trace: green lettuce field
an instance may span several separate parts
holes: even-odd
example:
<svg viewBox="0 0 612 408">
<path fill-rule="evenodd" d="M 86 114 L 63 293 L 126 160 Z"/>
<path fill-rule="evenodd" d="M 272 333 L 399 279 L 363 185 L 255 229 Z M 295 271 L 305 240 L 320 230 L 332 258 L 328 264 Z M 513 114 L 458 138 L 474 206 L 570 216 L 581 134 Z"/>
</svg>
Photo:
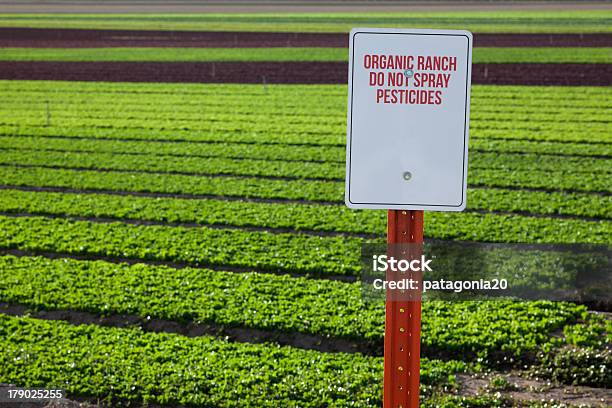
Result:
<svg viewBox="0 0 612 408">
<path fill-rule="evenodd" d="M 359 280 L 361 244 L 385 241 L 386 212 L 350 210 L 343 205 L 347 87 L 341 84 L 99 82 L 33 79 L 24 77 L 0 80 L 0 384 L 66 389 L 69 398 L 100 406 L 224 407 L 380 407 L 382 397 L 384 305 L 364 301 Z M 465 213 L 425 213 L 425 237 L 431 240 L 514 244 L 596 244 L 609 247 L 612 235 L 612 89 L 608 86 L 502 85 L 476 83 L 472 86 L 468 204 Z M 578 406 L 562 393 L 579 393 L 586 407 L 612 404 L 612 322 L 606 306 L 567 302 L 506 300 L 493 302 L 423 302 L 421 404 L 430 407 Z M 493 12 L 370 16 L 348 15 L 0 15 L 0 27 L 163 30 L 344 32 L 355 24 L 473 29 L 476 33 L 610 33 L 610 12 Z M 0 62 L 192 61 L 345 61 L 347 49 L 334 47 L 276 48 L 182 48 L 178 47 L 70 48 L 4 46 L 0 35 Z M 473 63 L 547 63 L 551 70 L 563 70 L 563 63 L 610 65 L 612 38 L 608 47 L 476 47 Z M 466 384 L 486 384 L 476 393 L 466 392 Z"/>
</svg>

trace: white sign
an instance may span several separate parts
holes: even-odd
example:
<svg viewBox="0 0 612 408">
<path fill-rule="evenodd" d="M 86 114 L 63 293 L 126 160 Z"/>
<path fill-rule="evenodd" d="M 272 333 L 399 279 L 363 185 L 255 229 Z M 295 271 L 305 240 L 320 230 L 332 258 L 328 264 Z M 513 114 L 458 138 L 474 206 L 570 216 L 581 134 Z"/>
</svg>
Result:
<svg viewBox="0 0 612 408">
<path fill-rule="evenodd" d="M 352 29 L 349 39 L 349 90 L 347 136 L 347 166 L 345 200 L 348 207 L 354 208 L 462 211 L 466 205 L 467 165 L 471 73 L 472 36 L 470 32 L 449 30 L 389 29 Z"/>
</svg>

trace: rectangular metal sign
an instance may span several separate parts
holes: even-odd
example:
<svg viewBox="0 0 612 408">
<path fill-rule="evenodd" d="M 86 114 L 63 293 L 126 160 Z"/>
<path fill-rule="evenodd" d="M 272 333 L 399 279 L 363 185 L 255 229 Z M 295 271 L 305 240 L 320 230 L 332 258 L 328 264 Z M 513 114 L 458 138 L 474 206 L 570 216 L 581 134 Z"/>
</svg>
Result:
<svg viewBox="0 0 612 408">
<path fill-rule="evenodd" d="M 345 199 L 347 206 L 352 208 L 462 211 L 466 205 L 467 167 L 471 74 L 472 34 L 466 31 L 446 30 L 360 28 L 351 30 L 349 41 L 349 92 L 348 105 L 346 179 Z"/>
</svg>

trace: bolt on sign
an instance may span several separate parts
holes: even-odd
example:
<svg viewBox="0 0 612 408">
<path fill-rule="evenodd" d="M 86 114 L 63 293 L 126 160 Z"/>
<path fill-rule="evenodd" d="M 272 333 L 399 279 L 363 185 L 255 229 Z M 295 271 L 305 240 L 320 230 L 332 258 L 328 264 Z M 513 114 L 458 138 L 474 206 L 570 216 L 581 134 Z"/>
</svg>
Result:
<svg viewBox="0 0 612 408">
<path fill-rule="evenodd" d="M 460 211 L 466 207 L 467 166 L 471 71 L 472 35 L 466 31 L 368 28 L 351 30 L 349 41 L 349 87 L 345 202 L 351 208 L 388 209 L 387 240 L 389 254 L 408 260 L 418 258 L 422 249 L 419 245 L 423 243 L 423 210 Z M 385 308 L 383 408 L 417 408 L 419 404 L 421 309 L 420 295 L 399 298 L 387 289 Z M 402 274 L 387 271 L 386 282 L 394 282 L 408 278 L 422 281 L 422 273 Z"/>
<path fill-rule="evenodd" d="M 410 29 L 368 29 L 354 29 L 350 32 L 346 187 L 345 202 L 351 208 L 462 211 L 466 205 L 467 165 L 471 73 L 472 34 L 466 31 Z"/>
</svg>

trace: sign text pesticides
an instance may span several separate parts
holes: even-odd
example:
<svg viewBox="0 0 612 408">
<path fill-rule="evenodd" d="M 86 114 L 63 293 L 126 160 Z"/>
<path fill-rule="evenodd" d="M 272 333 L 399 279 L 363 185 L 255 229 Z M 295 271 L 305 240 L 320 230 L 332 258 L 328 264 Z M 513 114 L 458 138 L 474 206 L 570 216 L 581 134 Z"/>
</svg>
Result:
<svg viewBox="0 0 612 408">
<path fill-rule="evenodd" d="M 363 59 L 363 68 L 369 71 L 369 86 L 376 88 L 376 103 L 393 104 L 418 104 L 441 105 L 443 100 L 444 90 L 448 88 L 452 74 L 457 71 L 457 56 L 392 55 L 366 54 Z"/>
</svg>

